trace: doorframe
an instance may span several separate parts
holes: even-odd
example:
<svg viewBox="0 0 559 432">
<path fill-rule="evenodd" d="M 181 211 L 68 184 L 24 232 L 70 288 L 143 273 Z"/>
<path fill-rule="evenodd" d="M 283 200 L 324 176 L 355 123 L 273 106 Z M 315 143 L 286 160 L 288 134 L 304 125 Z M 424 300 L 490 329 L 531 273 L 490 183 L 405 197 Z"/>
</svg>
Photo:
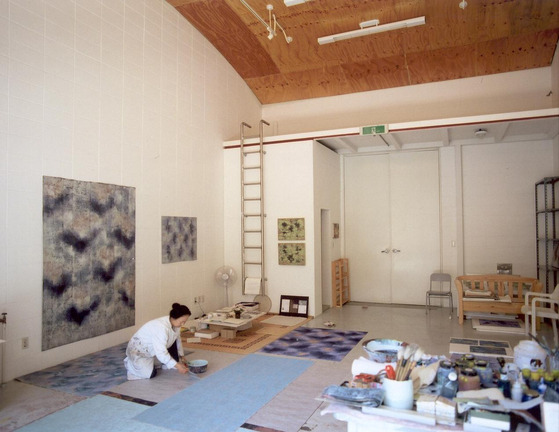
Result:
<svg viewBox="0 0 559 432">
<path fill-rule="evenodd" d="M 318 303 L 316 309 L 322 312 L 327 309 L 325 306 L 332 307 L 332 298 L 331 273 L 332 251 L 331 243 L 332 239 L 331 230 L 331 217 L 329 209 L 321 209 L 321 256 L 320 260 L 321 276 L 321 295 L 320 310 L 318 307 Z"/>
</svg>

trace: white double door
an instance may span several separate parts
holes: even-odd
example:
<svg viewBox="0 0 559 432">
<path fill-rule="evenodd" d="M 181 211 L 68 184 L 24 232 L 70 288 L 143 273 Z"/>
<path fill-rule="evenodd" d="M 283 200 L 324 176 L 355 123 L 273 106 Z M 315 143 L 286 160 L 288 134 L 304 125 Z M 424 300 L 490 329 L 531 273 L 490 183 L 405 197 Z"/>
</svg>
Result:
<svg viewBox="0 0 559 432">
<path fill-rule="evenodd" d="M 353 301 L 403 304 L 424 304 L 430 274 L 440 269 L 439 172 L 438 151 L 421 151 L 345 158 L 344 170 L 345 214 L 345 246 L 350 265 L 351 297 Z"/>
</svg>

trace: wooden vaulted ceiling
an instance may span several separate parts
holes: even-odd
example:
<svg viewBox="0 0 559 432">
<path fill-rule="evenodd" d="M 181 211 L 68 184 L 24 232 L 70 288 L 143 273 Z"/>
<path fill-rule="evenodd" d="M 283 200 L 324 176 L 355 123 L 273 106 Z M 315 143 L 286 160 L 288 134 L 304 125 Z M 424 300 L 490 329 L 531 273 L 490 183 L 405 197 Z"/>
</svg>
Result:
<svg viewBox="0 0 559 432">
<path fill-rule="evenodd" d="M 166 0 L 212 43 L 246 82 L 262 104 L 275 103 L 435 82 L 550 66 L 555 52 L 559 35 L 559 0 L 468 0 L 465 8 L 459 7 L 461 0 L 308 0 L 304 4 L 287 7 L 282 0 L 245 0 L 264 20 L 268 21 L 267 5 L 271 3 L 276 19 L 294 41 L 287 44 L 281 31 L 270 41 L 265 26 L 238 0 Z M 370 35 L 323 45 L 317 44 L 317 38 L 358 29 L 360 22 L 376 19 L 382 24 L 414 18 L 425 16 L 425 25 Z"/>
</svg>

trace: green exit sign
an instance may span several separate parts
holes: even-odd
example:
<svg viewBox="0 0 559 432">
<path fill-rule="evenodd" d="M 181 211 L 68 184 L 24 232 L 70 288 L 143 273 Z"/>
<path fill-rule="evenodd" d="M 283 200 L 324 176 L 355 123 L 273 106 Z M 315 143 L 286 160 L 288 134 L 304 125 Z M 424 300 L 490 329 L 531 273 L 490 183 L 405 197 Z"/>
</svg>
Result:
<svg viewBox="0 0 559 432">
<path fill-rule="evenodd" d="M 361 128 L 361 135 L 372 135 L 383 134 L 387 133 L 388 128 L 387 125 L 373 125 L 371 126 L 365 126 Z"/>
</svg>

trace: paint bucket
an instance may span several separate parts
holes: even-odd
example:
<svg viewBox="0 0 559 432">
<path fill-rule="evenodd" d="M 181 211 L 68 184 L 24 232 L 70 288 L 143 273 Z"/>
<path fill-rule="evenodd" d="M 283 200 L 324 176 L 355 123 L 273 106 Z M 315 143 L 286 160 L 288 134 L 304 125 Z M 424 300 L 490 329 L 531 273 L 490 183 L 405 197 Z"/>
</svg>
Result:
<svg viewBox="0 0 559 432">
<path fill-rule="evenodd" d="M 536 370 L 546 363 L 545 362 L 547 355 L 546 351 L 536 342 L 528 340 L 518 342 L 520 343 L 514 347 L 514 360 L 519 369 L 528 368 L 532 370 Z"/>
</svg>

